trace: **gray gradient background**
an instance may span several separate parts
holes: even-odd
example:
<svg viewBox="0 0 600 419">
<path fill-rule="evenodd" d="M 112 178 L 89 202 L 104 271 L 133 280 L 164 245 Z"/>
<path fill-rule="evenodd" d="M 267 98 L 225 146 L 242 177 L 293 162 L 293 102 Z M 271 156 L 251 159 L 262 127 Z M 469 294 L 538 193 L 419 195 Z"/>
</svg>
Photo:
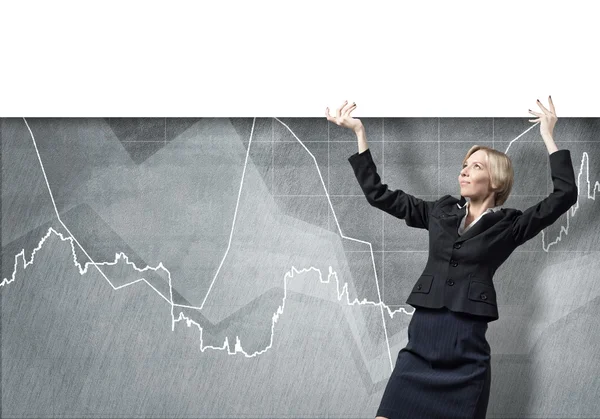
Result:
<svg viewBox="0 0 600 419">
<path fill-rule="evenodd" d="M 174 307 L 175 318 L 180 311 L 202 327 L 202 348 L 200 330 L 180 320 L 171 331 L 171 306 L 144 281 L 116 290 L 91 266 L 83 276 L 75 264 L 71 244 L 52 233 L 25 270 L 19 257 L 15 281 L 1 286 L 1 417 L 261 417 L 316 417 L 373 418 L 391 370 L 379 306 L 351 305 L 337 299 L 336 280 L 348 286 L 350 299 L 378 301 L 369 245 L 341 238 L 326 196 L 327 192 L 344 235 L 372 243 L 375 266 L 384 302 L 394 309 L 411 307 L 403 304 L 427 260 L 427 231 L 407 227 L 405 223 L 368 205 L 346 159 L 357 150 L 355 135 L 320 118 L 282 118 L 300 142 L 275 118 L 257 118 L 251 142 L 252 118 L 72 118 L 28 118 L 62 220 L 95 262 L 113 262 L 120 251 L 139 267 L 163 265 L 171 274 L 174 303 L 199 306 L 227 253 L 203 310 Z M 492 382 L 488 418 L 600 418 L 600 269 L 600 212 L 594 198 L 600 190 L 600 118 L 561 118 L 553 132 L 558 147 L 570 149 L 579 186 L 579 204 L 541 234 L 516 250 L 495 275 L 501 319 L 491 323 L 487 335 L 492 349 Z M 474 143 L 505 150 L 509 142 L 532 125 L 527 118 L 364 118 L 369 144 L 383 182 L 424 199 L 436 199 L 447 193 L 459 197 L 457 178 L 463 156 Z M 24 249 L 27 261 L 49 228 L 68 236 L 56 217 L 30 134 L 22 118 L 0 119 L 2 166 L 2 278 L 12 277 L 16 255 Z M 512 144 L 508 153 L 515 166 L 515 186 L 505 206 L 526 209 L 552 191 L 546 148 L 536 126 Z M 163 271 L 138 273 L 123 263 L 102 269 L 116 287 L 142 277 L 168 296 L 169 280 Z M 386 320 L 393 361 L 406 342 L 409 315 L 399 312 Z M 313 267 L 288 279 L 285 308 L 271 331 L 272 318 L 283 301 L 285 274 Z M 268 350 L 251 358 L 222 349 L 226 338 L 234 352 L 236 337 L 246 353 Z M 78 263 L 89 262 L 84 253 L 74 244 Z M 242 174 L 244 184 L 235 213 Z M 546 253 L 542 247 L 560 238 Z M 243 170 L 249 143 L 249 161 Z M 234 214 L 235 226 L 228 249 Z"/>
</svg>

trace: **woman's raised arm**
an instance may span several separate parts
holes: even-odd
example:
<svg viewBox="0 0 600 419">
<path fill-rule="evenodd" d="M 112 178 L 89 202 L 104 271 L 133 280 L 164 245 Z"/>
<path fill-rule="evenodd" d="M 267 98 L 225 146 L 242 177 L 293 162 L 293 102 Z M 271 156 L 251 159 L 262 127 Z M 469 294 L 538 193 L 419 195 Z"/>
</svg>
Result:
<svg viewBox="0 0 600 419">
<path fill-rule="evenodd" d="M 519 212 L 512 224 L 513 237 L 517 245 L 521 245 L 534 237 L 544 229 L 552 224 L 578 201 L 578 191 L 570 151 L 566 149 L 558 149 L 553 138 L 553 130 L 558 118 L 552 99 L 549 96 L 549 110 L 537 99 L 537 102 L 543 113 L 528 111 L 539 117 L 529 122 L 540 122 L 540 132 L 549 153 L 549 163 L 553 187 L 553 191 L 545 198 L 523 212 Z"/>
<path fill-rule="evenodd" d="M 417 228 L 428 229 L 429 223 L 429 215 L 436 201 L 426 201 L 415 197 L 400 189 L 390 190 L 387 185 L 382 183 L 368 146 L 365 129 L 360 120 L 351 118 L 350 113 L 356 106 L 355 102 L 348 106 L 347 100 L 337 111 L 336 117 L 330 116 L 328 107 L 326 111 L 327 119 L 341 126 L 353 129 L 357 136 L 358 146 L 358 152 L 351 155 L 348 159 L 353 169 L 360 186 L 369 204 L 405 221 L 408 226 Z"/>
</svg>

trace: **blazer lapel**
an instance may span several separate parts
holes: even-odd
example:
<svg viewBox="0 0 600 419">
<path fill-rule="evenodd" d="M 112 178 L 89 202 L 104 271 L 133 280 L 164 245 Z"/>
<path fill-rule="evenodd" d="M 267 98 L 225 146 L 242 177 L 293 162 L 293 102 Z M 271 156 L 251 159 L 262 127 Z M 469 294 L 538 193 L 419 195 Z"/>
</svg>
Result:
<svg viewBox="0 0 600 419">
<path fill-rule="evenodd" d="M 458 234 L 458 230 L 462 217 L 466 215 L 466 207 L 463 207 L 467 200 L 462 196 L 456 204 L 455 202 L 450 209 L 445 211 L 449 224 L 457 238 L 455 242 L 460 242 L 471 238 L 484 231 L 496 223 L 503 215 L 499 210 L 485 215 L 482 217 L 471 227 L 467 231 L 461 235 Z M 461 206 L 462 208 L 458 207 L 457 203 Z"/>
<path fill-rule="evenodd" d="M 486 230 L 495 224 L 504 216 L 500 211 L 497 211 L 486 214 L 482 217 L 470 228 L 464 233 L 458 237 L 457 241 L 463 241 L 468 239 Z M 457 229 L 456 233 L 458 236 L 458 222 L 456 228 Z"/>
</svg>

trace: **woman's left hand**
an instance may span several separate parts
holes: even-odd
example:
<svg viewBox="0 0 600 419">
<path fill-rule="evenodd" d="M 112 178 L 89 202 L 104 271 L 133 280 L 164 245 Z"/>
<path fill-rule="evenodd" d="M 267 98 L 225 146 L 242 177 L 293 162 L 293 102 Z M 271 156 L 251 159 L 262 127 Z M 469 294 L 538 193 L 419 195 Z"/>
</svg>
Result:
<svg viewBox="0 0 600 419">
<path fill-rule="evenodd" d="M 552 137 L 553 130 L 558 118 L 557 118 L 554 106 L 551 98 L 549 95 L 549 104 L 550 110 L 544 107 L 541 102 L 537 99 L 537 103 L 544 113 L 533 112 L 530 108 L 529 112 L 539 117 L 533 120 L 528 120 L 531 122 L 540 122 L 540 132 L 543 137 L 547 136 Z"/>
</svg>

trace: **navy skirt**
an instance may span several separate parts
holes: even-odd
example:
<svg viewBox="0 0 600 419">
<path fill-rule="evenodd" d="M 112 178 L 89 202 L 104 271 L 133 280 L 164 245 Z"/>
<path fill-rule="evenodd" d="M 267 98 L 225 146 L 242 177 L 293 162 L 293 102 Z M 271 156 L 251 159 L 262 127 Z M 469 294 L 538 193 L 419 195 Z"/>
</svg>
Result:
<svg viewBox="0 0 600 419">
<path fill-rule="evenodd" d="M 395 366 L 384 392 L 377 414 L 390 419 L 410 418 L 447 419 L 485 419 L 491 384 L 490 347 L 485 337 L 489 321 L 483 317 L 451 311 L 447 308 L 433 309 L 419 307 L 415 309 L 408 327 L 408 344 L 399 351 Z"/>
</svg>

